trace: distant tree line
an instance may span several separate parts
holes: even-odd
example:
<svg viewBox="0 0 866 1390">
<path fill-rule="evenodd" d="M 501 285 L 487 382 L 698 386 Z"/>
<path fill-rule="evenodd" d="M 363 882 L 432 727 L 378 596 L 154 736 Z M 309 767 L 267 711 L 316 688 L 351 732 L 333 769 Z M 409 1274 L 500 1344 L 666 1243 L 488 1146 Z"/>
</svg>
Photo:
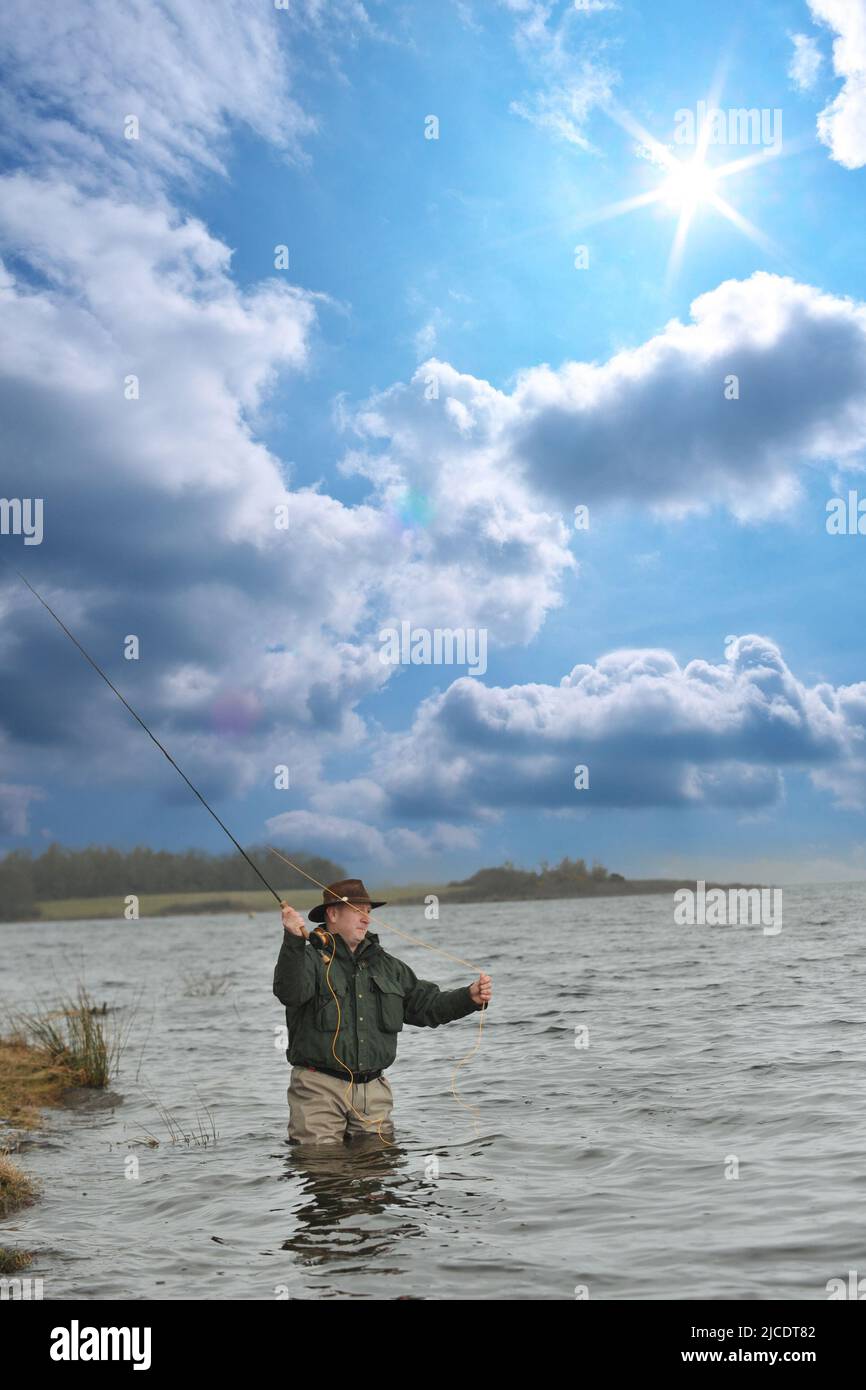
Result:
<svg viewBox="0 0 866 1390">
<path fill-rule="evenodd" d="M 134 894 L 261 890 L 261 881 L 237 851 L 215 856 L 196 849 L 177 853 L 140 847 L 127 851 L 97 846 L 72 851 L 54 843 L 35 858 L 29 851 L 12 851 L 0 861 L 0 920 L 19 920 L 38 915 L 38 901 Z M 312 886 L 301 874 L 285 865 L 265 848 L 256 846 L 245 851 L 278 891 Z M 322 884 L 347 877 L 345 869 L 330 859 L 289 850 L 284 852 Z"/>
<path fill-rule="evenodd" d="M 462 896 L 475 900 L 492 899 L 510 901 L 525 899 L 566 897 L 589 891 L 601 883 L 625 882 L 622 875 L 611 872 L 596 860 L 589 869 L 582 858 L 572 860 L 566 857 L 551 868 L 545 860 L 538 871 L 518 869 L 510 860 L 500 866 L 481 869 L 468 879 L 449 883 L 447 888 Z"/>
</svg>

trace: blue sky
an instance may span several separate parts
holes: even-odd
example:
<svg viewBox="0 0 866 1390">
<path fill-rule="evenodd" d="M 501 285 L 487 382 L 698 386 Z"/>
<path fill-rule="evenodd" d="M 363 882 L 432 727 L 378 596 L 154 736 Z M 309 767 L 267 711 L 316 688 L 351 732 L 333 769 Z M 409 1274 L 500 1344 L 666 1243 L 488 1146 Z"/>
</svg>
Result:
<svg viewBox="0 0 866 1390">
<path fill-rule="evenodd" d="M 2 553 L 24 568 L 243 840 L 325 852 L 373 881 L 456 876 L 489 862 L 594 857 L 623 872 L 788 880 L 864 877 L 866 675 L 860 624 L 864 537 L 827 535 L 826 501 L 863 483 L 866 359 L 863 187 L 866 158 L 866 5 L 860 0 L 705 8 L 512 0 L 421 5 L 298 0 L 285 12 L 262 0 L 148 3 L 35 6 L 12 0 L 2 18 L 0 395 L 6 423 L 1 496 L 44 498 L 42 545 L 0 535 Z M 0 849 L 100 843 L 224 847 L 218 830 L 23 587 L 0 573 Z M 474 677 L 458 665 L 383 666 L 379 632 L 402 623 L 487 632 L 487 671 Z M 755 109 L 781 137 L 683 145 L 676 131 L 703 100 L 724 113 Z M 140 660 L 123 659 L 126 635 L 140 638 Z M 589 789 L 573 789 L 575 764 L 589 767 Z M 589 506 L 589 530 L 572 525 L 577 504 Z M 286 503 L 289 531 L 274 528 L 274 507 Z M 274 787 L 274 767 L 289 765 L 289 789 Z M 682 194 L 669 176 L 692 160 Z"/>
</svg>

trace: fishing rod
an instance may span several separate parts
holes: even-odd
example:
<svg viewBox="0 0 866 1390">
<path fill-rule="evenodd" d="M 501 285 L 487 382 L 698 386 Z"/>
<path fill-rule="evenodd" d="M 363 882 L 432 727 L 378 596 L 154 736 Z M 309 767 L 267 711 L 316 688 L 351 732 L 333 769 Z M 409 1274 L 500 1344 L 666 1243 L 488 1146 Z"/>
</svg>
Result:
<svg viewBox="0 0 866 1390">
<path fill-rule="evenodd" d="M 135 719 L 231 841 L 280 906 L 282 901 L 278 894 L 224 823 L 167 750 L 83 646 L 42 596 L 20 571 L 14 570 L 18 577 L 44 607 L 89 663 Z"/>
</svg>

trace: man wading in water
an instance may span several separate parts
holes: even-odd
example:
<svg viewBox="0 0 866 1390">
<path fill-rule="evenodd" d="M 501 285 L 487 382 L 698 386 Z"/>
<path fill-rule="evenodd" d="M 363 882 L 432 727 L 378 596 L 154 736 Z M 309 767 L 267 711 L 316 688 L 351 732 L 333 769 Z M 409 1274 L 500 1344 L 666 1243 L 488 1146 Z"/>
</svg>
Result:
<svg viewBox="0 0 866 1390">
<path fill-rule="evenodd" d="M 408 965 L 386 952 L 369 928 L 371 910 L 386 904 L 371 901 L 362 880 L 343 880 L 326 887 L 323 902 L 309 913 L 310 921 L 324 923 L 334 943 L 329 990 L 327 978 L 332 941 L 320 929 L 307 933 L 301 916 L 288 904 L 282 903 L 283 941 L 274 975 L 274 993 L 286 1007 L 289 1042 L 287 1057 L 293 1067 L 288 1092 L 290 1142 L 311 1144 L 330 1144 L 371 1132 L 392 1137 L 393 1093 L 383 1071 L 396 1060 L 397 1035 L 404 1025 L 435 1027 L 464 1017 L 482 1008 L 492 997 L 491 977 L 482 973 L 471 985 L 444 992 L 434 983 L 418 979 Z M 339 1032 L 335 1040 L 338 1017 L 334 993 L 339 1001 Z"/>
</svg>

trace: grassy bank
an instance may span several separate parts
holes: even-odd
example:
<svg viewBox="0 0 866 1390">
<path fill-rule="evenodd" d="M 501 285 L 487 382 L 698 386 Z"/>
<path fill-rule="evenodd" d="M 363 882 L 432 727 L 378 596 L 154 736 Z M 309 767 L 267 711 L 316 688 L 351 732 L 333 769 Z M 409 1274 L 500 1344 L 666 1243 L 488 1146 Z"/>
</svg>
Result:
<svg viewBox="0 0 866 1390">
<path fill-rule="evenodd" d="M 203 915 L 229 913 L 272 913 L 278 918 L 279 910 L 272 896 L 266 890 L 201 892 L 163 894 L 142 894 L 139 899 L 140 918 L 149 918 L 182 915 Z M 73 920 L 124 920 L 124 900 L 117 896 L 105 897 L 75 898 L 39 902 L 40 921 Z M 445 894 L 447 889 L 405 884 L 399 888 L 374 890 L 393 904 L 422 903 L 427 893 Z M 284 891 L 277 887 L 277 891 L 300 912 L 306 913 L 323 898 L 319 889 L 289 889 Z"/>
<path fill-rule="evenodd" d="M 189 914 L 279 912 L 274 898 L 265 890 L 143 894 L 139 898 L 139 915 L 148 918 Z M 38 904 L 41 920 L 125 920 L 125 901 L 123 897 L 114 895 L 102 897 L 78 898 L 43 901 Z M 322 898 L 318 890 L 294 890 L 286 895 L 288 900 L 305 912 Z"/>
<path fill-rule="evenodd" d="M 0 1130 L 8 1147 L 0 1148 L 0 1220 L 34 1201 L 39 1193 L 36 1184 L 9 1156 L 20 1143 L 13 1131 L 34 1129 L 39 1121 L 42 1107 L 60 1102 L 65 1089 L 75 1083 L 46 1049 L 27 1043 L 22 1037 L 0 1038 Z M 11 1275 L 27 1267 L 32 1259 L 31 1252 L 8 1248 L 0 1242 L 0 1275 Z"/>
<path fill-rule="evenodd" d="M 59 1103 L 65 1090 L 80 1084 L 76 1073 L 52 1056 L 46 1047 L 34 1045 L 17 1035 L 0 1039 L 0 1124 L 19 1129 L 32 1129 L 39 1124 L 41 1108 Z"/>
<path fill-rule="evenodd" d="M 9 1156 L 21 1146 L 22 1133 L 38 1127 L 44 1107 L 62 1103 L 66 1094 L 77 1087 L 105 1088 L 120 1056 L 121 1036 L 107 1036 L 99 1011 L 82 988 L 75 999 L 63 999 L 56 1009 L 38 1014 L 19 1014 L 9 1021 L 7 1036 L 0 1037 L 0 1220 L 36 1200 L 39 1188 Z M 0 1244 L 0 1274 L 10 1274 L 28 1266 L 32 1257 L 29 1252 L 8 1249 Z"/>
</svg>

